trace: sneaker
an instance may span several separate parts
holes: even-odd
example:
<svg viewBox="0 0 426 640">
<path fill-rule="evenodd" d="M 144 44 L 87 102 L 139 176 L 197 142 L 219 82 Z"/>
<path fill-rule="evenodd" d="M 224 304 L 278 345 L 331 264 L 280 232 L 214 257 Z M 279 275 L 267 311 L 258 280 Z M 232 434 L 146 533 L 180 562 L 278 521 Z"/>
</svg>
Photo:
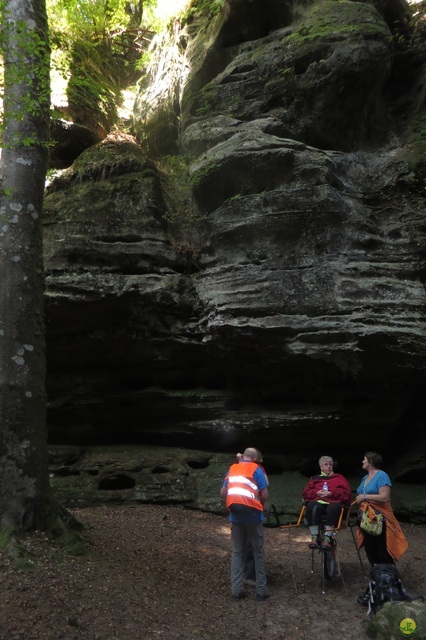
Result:
<svg viewBox="0 0 426 640">
<path fill-rule="evenodd" d="M 311 549 L 316 549 L 320 548 L 318 536 L 317 534 L 313 535 L 311 541 L 308 546 Z"/>
<path fill-rule="evenodd" d="M 322 549 L 331 549 L 332 545 L 332 541 L 331 534 L 327 534 L 327 532 L 324 536 L 324 537 L 321 547 L 322 545 Z"/>
<path fill-rule="evenodd" d="M 244 592 L 239 592 L 241 593 L 232 594 L 231 597 L 234 601 L 238 601 L 243 599 L 246 597 L 246 593 Z"/>
</svg>

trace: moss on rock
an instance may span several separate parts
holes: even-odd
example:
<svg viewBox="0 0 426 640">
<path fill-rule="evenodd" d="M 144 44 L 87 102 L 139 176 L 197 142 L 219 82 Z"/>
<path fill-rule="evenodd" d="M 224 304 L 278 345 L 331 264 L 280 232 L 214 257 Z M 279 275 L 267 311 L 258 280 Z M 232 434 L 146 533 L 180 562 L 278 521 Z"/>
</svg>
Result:
<svg viewBox="0 0 426 640">
<path fill-rule="evenodd" d="M 390 31 L 374 7 L 370 4 L 343 0 L 326 0 L 308 7 L 296 26 L 288 41 L 294 44 L 326 37 L 345 36 L 349 34 L 368 36 L 390 37 Z"/>
</svg>

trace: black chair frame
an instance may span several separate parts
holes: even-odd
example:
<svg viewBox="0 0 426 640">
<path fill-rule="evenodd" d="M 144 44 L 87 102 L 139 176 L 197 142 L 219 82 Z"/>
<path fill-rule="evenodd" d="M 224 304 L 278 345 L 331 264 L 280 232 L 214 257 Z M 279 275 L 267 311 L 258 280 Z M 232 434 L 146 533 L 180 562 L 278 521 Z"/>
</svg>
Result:
<svg viewBox="0 0 426 640">
<path fill-rule="evenodd" d="M 366 575 L 366 573 L 358 547 L 354 530 L 356 523 L 356 518 L 352 508 L 358 503 L 352 502 L 351 504 L 342 507 L 337 525 L 334 530 L 331 540 L 331 549 L 326 549 L 322 548 L 322 543 L 325 530 L 325 522 L 323 517 L 314 515 L 314 521 L 318 522 L 319 528 L 319 545 L 318 549 L 312 549 L 311 560 L 311 571 L 314 572 L 314 563 L 316 554 L 320 554 L 321 566 L 322 588 L 322 592 L 325 593 L 325 584 L 336 576 L 341 576 L 338 549 L 337 532 L 349 528 L 363 573 Z M 306 505 L 303 503 L 296 522 L 283 524 L 280 523 L 276 507 L 272 504 L 266 512 L 265 526 L 276 526 L 282 529 L 289 529 L 303 526 L 307 526 L 306 513 Z M 275 524 L 271 523 L 272 515 L 275 519 Z"/>
</svg>

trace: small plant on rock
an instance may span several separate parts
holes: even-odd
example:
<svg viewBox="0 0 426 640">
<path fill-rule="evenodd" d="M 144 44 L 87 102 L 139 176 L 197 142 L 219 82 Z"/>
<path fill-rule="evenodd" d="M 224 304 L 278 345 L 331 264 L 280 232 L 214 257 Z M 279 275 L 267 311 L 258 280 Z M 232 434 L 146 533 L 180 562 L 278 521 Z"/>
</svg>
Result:
<svg viewBox="0 0 426 640">
<path fill-rule="evenodd" d="M 185 273 L 192 273 L 195 269 L 200 271 L 199 262 L 200 252 L 197 246 L 200 242 L 202 223 L 205 219 L 205 215 L 199 213 L 193 199 L 193 181 L 189 174 L 187 162 L 183 156 L 163 156 L 158 163 L 158 167 L 163 173 L 163 192 L 165 196 L 166 210 L 164 217 L 169 224 L 171 232 L 174 237 L 171 244 L 178 257 L 183 260 Z"/>
</svg>

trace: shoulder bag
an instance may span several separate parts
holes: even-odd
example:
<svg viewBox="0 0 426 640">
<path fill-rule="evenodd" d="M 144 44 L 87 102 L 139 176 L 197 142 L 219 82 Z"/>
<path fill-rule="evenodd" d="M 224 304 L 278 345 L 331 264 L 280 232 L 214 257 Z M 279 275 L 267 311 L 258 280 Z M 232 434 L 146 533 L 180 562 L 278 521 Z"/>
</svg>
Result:
<svg viewBox="0 0 426 640">
<path fill-rule="evenodd" d="M 379 513 L 375 513 L 373 518 L 370 520 L 370 510 L 368 509 L 363 512 L 360 523 L 360 528 L 365 532 L 369 534 L 375 536 L 380 536 L 383 530 L 383 522 L 384 518 L 383 514 Z"/>
</svg>

